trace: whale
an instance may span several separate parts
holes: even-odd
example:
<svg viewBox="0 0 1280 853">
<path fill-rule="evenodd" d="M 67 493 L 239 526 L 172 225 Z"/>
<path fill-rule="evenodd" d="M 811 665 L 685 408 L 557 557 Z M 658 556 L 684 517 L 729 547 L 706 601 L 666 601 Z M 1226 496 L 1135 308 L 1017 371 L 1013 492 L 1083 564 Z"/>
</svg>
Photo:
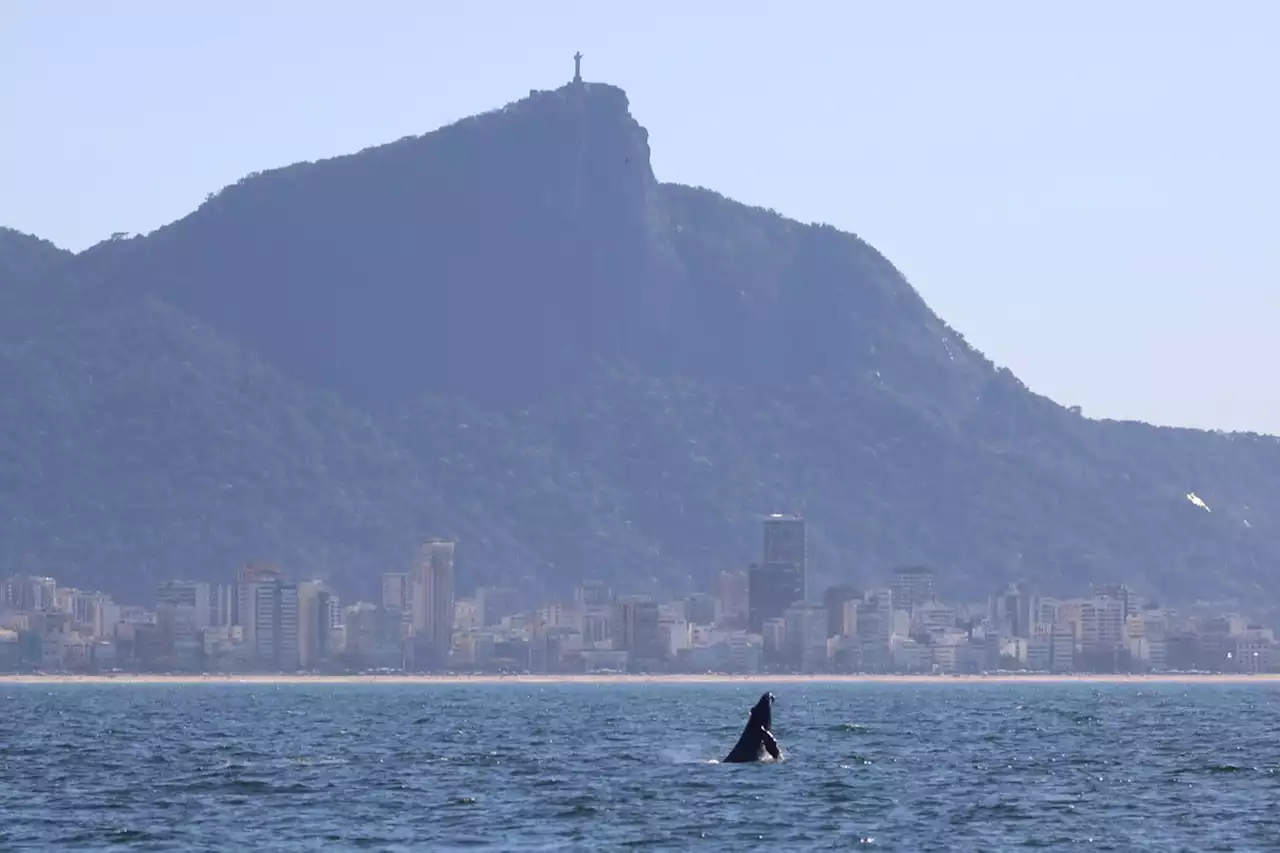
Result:
<svg viewBox="0 0 1280 853">
<path fill-rule="evenodd" d="M 772 705 L 775 698 L 771 692 L 765 692 L 751 710 L 749 718 L 736 744 L 725 759 L 723 763 L 743 763 L 761 761 L 767 754 L 775 760 L 781 760 L 781 751 L 771 730 L 772 722 Z"/>
</svg>

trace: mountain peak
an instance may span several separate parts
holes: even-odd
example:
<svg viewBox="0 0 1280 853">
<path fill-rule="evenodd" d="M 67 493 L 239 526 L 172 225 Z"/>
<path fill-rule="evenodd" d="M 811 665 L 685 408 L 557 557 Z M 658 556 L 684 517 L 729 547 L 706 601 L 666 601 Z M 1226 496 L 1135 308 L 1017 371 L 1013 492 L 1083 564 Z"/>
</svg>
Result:
<svg viewBox="0 0 1280 853">
<path fill-rule="evenodd" d="M 31 345 L 0 349 L 0 409 L 10 413 L 0 467 L 17 484 L 0 519 L 1 555 L 67 554 L 68 531 L 83 533 L 68 560 L 99 566 L 104 541 L 121 571 L 249 549 L 242 557 L 331 553 L 364 567 L 393 564 L 404 543 L 458 531 L 470 577 L 526 577 L 563 588 L 597 572 L 629 587 L 705 583 L 714 571 L 751 559 L 758 511 L 799 504 L 812 523 L 811 553 L 820 575 L 866 580 L 897 563 L 929 563 L 967 596 L 1022 575 L 1064 595 L 1091 581 L 1146 580 L 1168 592 L 1252 591 L 1279 557 L 1280 447 L 1089 421 L 1031 393 L 1006 370 L 998 371 L 938 317 L 888 261 L 855 235 L 799 222 L 698 189 L 658 183 L 650 170 L 649 139 L 620 87 L 577 80 L 424 134 L 348 155 L 245 177 L 185 218 L 147 236 L 109 242 L 55 265 L 62 287 L 13 287 L 0 313 Z M 1187 509 L 1192 489 L 1214 510 Z M 134 532 L 149 523 L 163 548 Z"/>
<path fill-rule="evenodd" d="M 507 405 L 530 399 L 573 378 L 601 357 L 612 358 L 627 350 L 642 361 L 645 331 L 670 323 L 673 304 L 663 291 L 676 286 L 679 274 L 663 246 L 660 188 L 652 173 L 647 131 L 631 115 L 626 92 L 614 85 L 580 82 L 531 93 L 520 100 L 428 133 L 330 160 L 299 164 L 248 177 L 210 198 L 198 211 L 128 248 L 132 260 L 114 267 L 101 298 L 143 290 L 162 296 L 256 347 L 300 378 L 386 404 L 429 391 Z"/>
<path fill-rule="evenodd" d="M 575 81 L 550 90 L 530 90 L 529 96 L 509 104 L 501 109 L 478 115 L 464 121 L 482 125 L 496 116 L 506 116 L 508 121 L 494 125 L 505 131 L 521 131 L 535 127 L 546 130 L 556 125 L 577 140 L 578 151 L 583 158 L 590 154 L 626 165 L 652 179 L 648 131 L 631 115 L 628 95 L 621 87 L 603 83 Z"/>
</svg>

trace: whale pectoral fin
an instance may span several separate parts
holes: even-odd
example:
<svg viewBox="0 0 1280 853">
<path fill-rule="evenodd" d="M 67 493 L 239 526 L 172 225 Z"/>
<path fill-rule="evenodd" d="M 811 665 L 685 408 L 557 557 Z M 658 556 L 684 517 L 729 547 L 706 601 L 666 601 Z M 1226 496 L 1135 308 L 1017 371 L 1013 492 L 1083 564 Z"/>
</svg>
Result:
<svg viewBox="0 0 1280 853">
<path fill-rule="evenodd" d="M 762 729 L 762 737 L 765 748 L 770 755 L 776 760 L 781 760 L 781 752 L 776 740 L 772 734 L 766 729 Z"/>
</svg>

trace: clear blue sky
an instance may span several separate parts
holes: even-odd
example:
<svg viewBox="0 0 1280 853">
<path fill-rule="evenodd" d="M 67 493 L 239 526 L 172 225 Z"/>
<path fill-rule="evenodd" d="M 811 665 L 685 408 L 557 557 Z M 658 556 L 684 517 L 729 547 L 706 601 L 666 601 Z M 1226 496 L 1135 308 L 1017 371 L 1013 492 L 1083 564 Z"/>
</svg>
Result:
<svg viewBox="0 0 1280 853">
<path fill-rule="evenodd" d="M 806 221 L 824 221 L 863 235 L 899 267 L 941 316 L 1036 390 L 1095 416 L 1280 433 L 1280 400 L 1274 392 L 1273 325 L 1280 312 L 1280 49 L 1280 2 L 1083 1 L 1079 2 L 727 2 L 572 3 L 283 0 L 253 2 L 2 0 L 0 9 L 0 222 L 78 251 L 116 231 L 147 232 L 190 211 L 209 193 L 252 171 L 339 154 L 425 131 L 568 80 L 575 49 L 584 52 L 584 77 L 626 88 L 636 118 L 649 129 L 655 171 L 662 180 L 703 185 Z"/>
</svg>

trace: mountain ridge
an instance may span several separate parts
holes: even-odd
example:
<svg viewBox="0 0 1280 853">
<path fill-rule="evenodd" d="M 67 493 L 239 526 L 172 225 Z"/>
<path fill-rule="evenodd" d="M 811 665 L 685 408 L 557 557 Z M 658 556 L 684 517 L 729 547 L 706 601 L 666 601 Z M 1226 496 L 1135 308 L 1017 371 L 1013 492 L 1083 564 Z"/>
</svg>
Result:
<svg viewBox="0 0 1280 853">
<path fill-rule="evenodd" d="M 94 407 L 83 380 L 98 362 L 135 366 L 144 353 L 163 375 L 129 388 L 131 407 L 148 410 L 155 453 L 137 464 L 164 473 L 208 467 L 244 484 L 275 454 L 281 480 L 322 483 L 329 521 L 318 523 L 301 495 L 248 489 L 244 511 L 227 508 L 181 478 L 163 488 L 141 478 L 135 488 L 155 506 L 168 488 L 182 512 L 164 526 L 109 509 L 109 530 L 133 529 L 107 567 L 94 568 L 87 542 L 59 557 L 76 581 L 144 589 L 133 563 L 189 559 L 211 577 L 244 541 L 244 561 L 275 552 L 372 596 L 377 572 L 396 567 L 416 537 L 460 535 L 459 566 L 469 581 L 515 582 L 532 595 L 558 593 L 587 576 L 642 590 L 704 588 L 716 570 L 739 567 L 757 550 L 756 514 L 802 508 L 812 520 L 817 581 L 872 580 L 899 563 L 935 564 L 949 594 L 975 596 L 1020 576 L 1062 595 L 1080 583 L 1130 580 L 1162 594 L 1259 596 L 1280 548 L 1274 517 L 1280 506 L 1280 452 L 1274 439 L 1087 419 L 1030 390 L 949 328 L 886 257 L 855 235 L 735 202 L 712 190 L 659 182 L 651 170 L 648 137 L 617 86 L 568 84 L 429 132 L 352 154 L 260 172 L 224 188 L 187 216 L 144 236 L 106 241 L 68 258 L 28 246 L 10 274 L 0 233 L 0 298 L 12 303 L 11 322 L 0 326 L 16 375 L 26 369 L 109 423 L 124 416 Z M 181 387 L 210 423 L 263 424 L 224 443 L 173 434 L 159 415 Z M 315 437 L 316 453 L 341 461 L 318 480 L 312 463 L 272 438 L 291 417 Z M 246 358 L 270 373 L 280 404 L 240 392 Z M 82 355 L 52 372 L 18 341 L 34 338 Z M 17 518 L 51 512 L 31 495 L 68 487 L 30 480 L 12 500 Z M 236 531 L 208 560 L 190 519 L 212 512 L 206 523 Z M 65 452 L 91 462 L 104 451 L 85 425 L 65 435 Z M 67 341 L 86 322 L 120 344 L 94 355 Z M 42 427 L 17 415 L 11 437 L 37 458 L 50 453 L 33 437 Z M 23 532 L 21 560 L 38 562 L 58 533 L 52 520 L 46 538 Z M 6 391 L 12 413 L 43 392 L 31 387 Z M 167 330 L 149 352 L 138 327 Z M 1191 490 L 1207 499 L 1211 513 L 1185 500 Z M 183 361 L 197 366 L 175 385 Z"/>
</svg>

